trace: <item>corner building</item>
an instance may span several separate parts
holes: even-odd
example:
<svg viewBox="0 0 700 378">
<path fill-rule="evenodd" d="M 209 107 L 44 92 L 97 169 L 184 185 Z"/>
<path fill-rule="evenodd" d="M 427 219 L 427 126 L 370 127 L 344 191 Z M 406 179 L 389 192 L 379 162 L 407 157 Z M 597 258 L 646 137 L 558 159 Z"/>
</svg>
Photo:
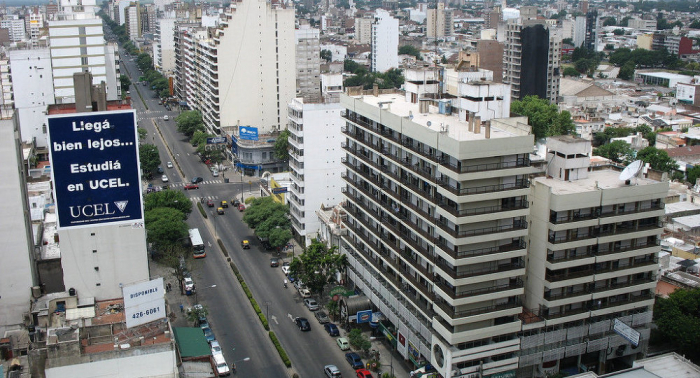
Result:
<svg viewBox="0 0 700 378">
<path fill-rule="evenodd" d="M 465 376 L 480 372 L 484 377 L 517 370 L 524 286 L 529 184 L 528 177 L 533 171 L 528 160 L 534 141 L 524 118 L 497 119 L 482 123 L 475 117 L 464 121 L 441 110 L 437 101 L 418 99 L 410 93 L 379 94 L 376 88 L 373 94 L 342 95 L 341 102 L 346 109 L 344 175 L 348 234 L 344 236 L 341 249 L 348 257 L 348 276 L 396 328 L 396 351 L 417 364 L 431 362 L 442 376 Z"/>
</svg>

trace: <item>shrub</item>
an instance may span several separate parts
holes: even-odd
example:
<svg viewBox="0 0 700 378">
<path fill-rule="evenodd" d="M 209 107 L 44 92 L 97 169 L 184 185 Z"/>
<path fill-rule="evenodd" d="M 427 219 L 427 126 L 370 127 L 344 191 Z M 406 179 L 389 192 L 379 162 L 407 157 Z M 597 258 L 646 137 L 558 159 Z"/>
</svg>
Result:
<svg viewBox="0 0 700 378">
<path fill-rule="evenodd" d="M 201 203 L 197 203 L 198 208 L 202 216 L 206 219 L 208 218 L 208 217 Z"/>
<path fill-rule="evenodd" d="M 279 341 L 273 331 L 269 331 L 269 336 L 278 352 L 283 361 L 283 362 L 287 368 L 291 367 L 291 362 L 285 351 L 279 342 Z"/>
<path fill-rule="evenodd" d="M 228 252 L 223 243 L 221 239 L 217 239 L 219 246 L 223 253 L 225 257 L 227 257 L 229 256 Z"/>
</svg>

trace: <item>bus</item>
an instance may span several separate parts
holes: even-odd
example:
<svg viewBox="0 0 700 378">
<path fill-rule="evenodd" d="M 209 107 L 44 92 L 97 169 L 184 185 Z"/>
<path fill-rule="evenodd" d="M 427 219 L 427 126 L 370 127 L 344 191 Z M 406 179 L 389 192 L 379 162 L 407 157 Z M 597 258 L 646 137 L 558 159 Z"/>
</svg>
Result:
<svg viewBox="0 0 700 378">
<path fill-rule="evenodd" d="M 206 257 L 206 253 L 204 244 L 198 229 L 194 228 L 189 230 L 189 234 L 190 242 L 192 246 L 193 250 L 193 258 L 202 258 Z"/>
</svg>

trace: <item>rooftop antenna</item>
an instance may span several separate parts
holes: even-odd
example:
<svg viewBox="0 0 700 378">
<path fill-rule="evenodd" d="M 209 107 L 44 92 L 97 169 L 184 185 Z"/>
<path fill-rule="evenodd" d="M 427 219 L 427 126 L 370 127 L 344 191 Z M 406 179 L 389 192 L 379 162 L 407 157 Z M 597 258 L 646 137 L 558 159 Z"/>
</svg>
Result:
<svg viewBox="0 0 700 378">
<path fill-rule="evenodd" d="M 625 181 L 625 185 L 630 185 L 632 179 L 637 177 L 641 171 L 644 164 L 643 160 L 637 160 L 628 165 L 620 174 L 619 178 L 621 181 Z"/>
</svg>

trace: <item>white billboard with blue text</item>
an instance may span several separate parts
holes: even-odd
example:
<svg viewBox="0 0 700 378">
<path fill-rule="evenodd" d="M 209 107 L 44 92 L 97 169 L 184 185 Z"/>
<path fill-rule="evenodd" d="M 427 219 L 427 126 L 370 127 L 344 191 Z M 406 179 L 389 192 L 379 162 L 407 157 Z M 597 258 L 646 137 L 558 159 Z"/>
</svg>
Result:
<svg viewBox="0 0 700 378">
<path fill-rule="evenodd" d="M 71 228 L 110 224 L 143 223 L 143 213 L 141 201 L 141 185 L 135 110 L 100 112 L 78 113 L 48 116 L 49 148 L 59 228 Z"/>
</svg>

